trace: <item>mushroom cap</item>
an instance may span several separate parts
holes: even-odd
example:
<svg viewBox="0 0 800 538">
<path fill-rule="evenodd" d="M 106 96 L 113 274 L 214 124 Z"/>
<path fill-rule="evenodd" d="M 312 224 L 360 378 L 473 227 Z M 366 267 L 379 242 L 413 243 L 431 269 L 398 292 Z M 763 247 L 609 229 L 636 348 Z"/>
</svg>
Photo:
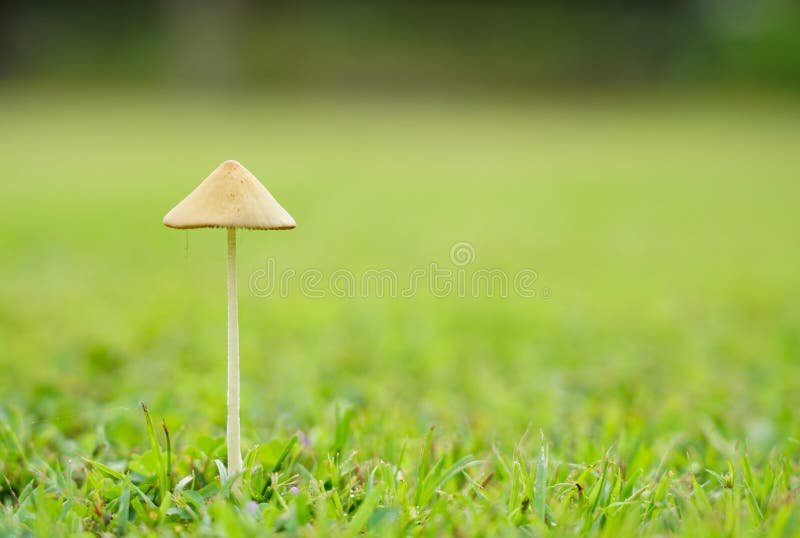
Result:
<svg viewBox="0 0 800 538">
<path fill-rule="evenodd" d="M 183 229 L 210 227 L 224 227 L 258 229 L 294 229 L 296 224 L 293 218 L 275 199 L 259 180 L 241 164 L 234 160 L 227 160 L 218 166 L 210 175 L 183 200 L 165 215 L 162 222 L 169 227 Z"/>
</svg>

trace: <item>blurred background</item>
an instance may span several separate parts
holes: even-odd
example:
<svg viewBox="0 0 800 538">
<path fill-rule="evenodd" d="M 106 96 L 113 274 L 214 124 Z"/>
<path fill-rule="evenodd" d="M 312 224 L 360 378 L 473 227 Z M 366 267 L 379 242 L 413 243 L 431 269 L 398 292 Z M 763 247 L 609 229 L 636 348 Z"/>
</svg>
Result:
<svg viewBox="0 0 800 538">
<path fill-rule="evenodd" d="M 134 4 L 82 1 L 66 5 L 57 1 L 3 2 L 0 32 L 0 75 L 5 81 L 30 78 L 58 83 L 146 85 L 169 84 L 235 89 L 283 89 L 316 91 L 403 93 L 428 90 L 515 91 L 566 89 L 582 91 L 611 86 L 735 85 L 748 88 L 765 87 L 796 91 L 800 85 L 800 70 L 798 66 L 800 10 L 795 2 L 780 0 L 758 2 L 701 0 L 626 2 L 435 2 L 385 3 L 263 2 L 240 0 L 225 3 L 181 0 L 148 0 Z"/>
<path fill-rule="evenodd" d="M 796 212 L 800 191 L 800 6 L 790 1 L 563 2 L 517 3 L 476 2 L 344 3 L 172 1 L 0 3 L 0 387 L 3 417 L 25 441 L 79 454 L 145 446 L 138 401 L 175 426 L 178 446 L 203 433 L 224 434 L 225 354 L 225 234 L 219 230 L 176 231 L 162 227 L 162 217 L 224 159 L 238 159 L 254 172 L 299 222 L 294 232 L 241 233 L 240 264 L 244 444 L 301 429 L 320 447 L 331 434 L 335 403 L 354 408 L 354 446 L 392 460 L 405 437 L 420 438 L 432 423 L 459 451 L 483 454 L 496 442 L 510 447 L 528 427 L 543 429 L 567 459 L 591 461 L 614 443 L 622 453 L 635 442 L 713 457 L 720 437 L 747 437 L 755 454 L 800 433 L 799 241 Z M 246 279 L 273 257 L 280 268 L 354 271 L 388 267 L 403 276 L 434 261 L 448 266 L 450 247 L 468 241 L 476 255 L 471 268 L 534 269 L 548 297 L 435 298 L 425 290 L 410 298 L 258 297 L 247 291 Z"/>
</svg>

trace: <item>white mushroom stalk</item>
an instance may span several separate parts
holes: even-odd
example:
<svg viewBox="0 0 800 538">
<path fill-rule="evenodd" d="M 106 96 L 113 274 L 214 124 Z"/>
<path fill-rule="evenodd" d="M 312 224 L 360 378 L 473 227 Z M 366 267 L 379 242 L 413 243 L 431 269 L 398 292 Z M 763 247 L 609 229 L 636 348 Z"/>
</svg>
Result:
<svg viewBox="0 0 800 538">
<path fill-rule="evenodd" d="M 233 474 L 242 471 L 242 461 L 240 441 L 240 382 L 237 285 L 236 276 L 236 228 L 276 230 L 293 229 L 296 225 L 294 220 L 252 173 L 235 160 L 222 163 L 193 191 L 164 217 L 163 222 L 166 226 L 181 229 L 226 227 L 228 239 L 227 281 L 228 303 L 228 350 L 227 429 L 228 473 Z"/>
<path fill-rule="evenodd" d="M 240 441 L 240 387 L 239 350 L 238 331 L 238 299 L 236 275 L 236 228 L 227 227 L 228 245 L 227 286 L 228 302 L 228 359 L 227 382 L 227 428 L 226 441 L 228 449 L 228 466 L 229 472 L 238 472 L 242 467 Z"/>
</svg>

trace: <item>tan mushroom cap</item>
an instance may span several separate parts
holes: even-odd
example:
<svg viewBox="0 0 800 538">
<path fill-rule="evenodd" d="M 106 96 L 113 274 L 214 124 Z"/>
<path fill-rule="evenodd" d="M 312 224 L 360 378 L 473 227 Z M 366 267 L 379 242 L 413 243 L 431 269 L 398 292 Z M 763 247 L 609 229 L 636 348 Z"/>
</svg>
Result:
<svg viewBox="0 0 800 538">
<path fill-rule="evenodd" d="M 292 229 L 297 225 L 291 215 L 281 206 L 264 186 L 253 174 L 237 161 L 229 160 L 219 165 L 197 188 L 164 216 L 163 223 L 169 227 L 183 229 L 210 227 L 226 227 L 256 229 Z"/>
</svg>

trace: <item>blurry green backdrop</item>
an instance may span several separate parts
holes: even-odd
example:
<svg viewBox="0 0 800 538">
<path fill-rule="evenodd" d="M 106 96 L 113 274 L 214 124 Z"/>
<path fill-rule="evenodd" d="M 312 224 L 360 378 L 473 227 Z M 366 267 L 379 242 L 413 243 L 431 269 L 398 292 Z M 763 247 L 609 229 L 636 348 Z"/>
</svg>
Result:
<svg viewBox="0 0 800 538">
<path fill-rule="evenodd" d="M 2 444 L 0 499 L 36 477 L 35 458 L 51 462 L 81 457 L 118 462 L 148 448 L 138 402 L 171 425 L 177 450 L 225 432 L 225 233 L 220 230 L 175 231 L 162 226 L 161 217 L 224 159 L 238 159 L 257 175 L 299 223 L 294 232 L 241 232 L 239 267 L 244 446 L 302 431 L 320 462 L 333 441 L 335 407 L 351 408 L 353 425 L 346 446 L 365 462 L 416 456 L 427 428 L 435 425 L 440 453 L 491 458 L 493 445 L 509 453 L 527 430 L 542 430 L 555 458 L 565 462 L 596 462 L 612 447 L 621 461 L 649 472 L 723 470 L 735 443 L 745 443 L 757 466 L 779 451 L 796 464 L 800 422 L 800 238 L 797 220 L 800 160 L 800 10 L 792 3 L 652 2 L 599 7 L 591 3 L 380 5 L 239 2 L 224 10 L 210 2 L 78 3 L 5 3 L 0 20 L 0 417 L 20 442 Z M 450 247 L 461 240 L 475 248 L 471 269 L 536 270 L 537 297 L 435 297 L 425 287 L 411 298 L 311 298 L 293 287 L 286 296 L 259 297 L 248 290 L 248 278 L 274 258 L 279 269 L 362 272 L 387 267 L 403 277 L 434 262 L 451 268 Z M 507 483 L 486 484 L 492 499 L 505 495 Z M 535 456 L 539 433 L 522 444 Z M 786 492 L 799 485 L 786 474 Z"/>
</svg>

